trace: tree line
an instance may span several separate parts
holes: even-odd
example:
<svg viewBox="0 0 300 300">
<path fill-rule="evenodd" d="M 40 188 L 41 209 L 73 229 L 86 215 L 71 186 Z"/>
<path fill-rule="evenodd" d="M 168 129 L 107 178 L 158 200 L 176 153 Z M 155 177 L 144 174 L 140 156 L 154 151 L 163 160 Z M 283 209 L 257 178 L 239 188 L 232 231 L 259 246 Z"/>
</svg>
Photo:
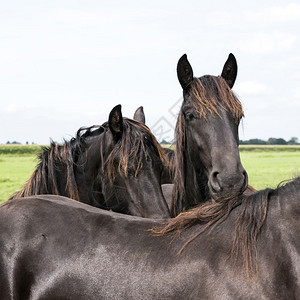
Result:
<svg viewBox="0 0 300 300">
<path fill-rule="evenodd" d="M 258 138 L 246 140 L 240 140 L 240 145 L 298 145 L 300 144 L 297 137 L 292 137 L 290 140 L 286 141 L 285 139 L 281 138 L 274 138 L 272 137 L 267 140 L 257 139 Z"/>
<path fill-rule="evenodd" d="M 300 145 L 299 141 L 297 137 L 292 137 L 290 140 L 286 141 L 285 139 L 281 138 L 274 138 L 272 137 L 267 140 L 264 140 L 256 138 L 247 140 L 240 140 L 240 145 Z M 171 142 L 164 140 L 160 142 L 162 143 L 160 144 L 164 144 L 166 145 L 174 143 L 172 142 Z M 16 141 L 11 142 L 9 141 L 5 144 L 22 144 Z M 30 144 L 29 143 L 27 140 L 26 145 Z M 35 144 L 33 141 L 31 144 Z"/>
<path fill-rule="evenodd" d="M 239 141 L 241 145 L 300 145 L 299 141 L 297 137 L 294 137 L 290 138 L 287 142 L 285 139 L 281 138 L 274 138 L 272 137 L 267 140 L 264 140 L 256 138 L 247 140 L 241 140 Z M 169 145 L 174 143 L 171 141 L 162 140 L 161 143 L 163 145 Z"/>
<path fill-rule="evenodd" d="M 17 141 L 11 141 L 13 142 L 7 141 L 6 144 L 9 145 L 19 145 L 23 144 Z M 29 143 L 30 142 L 26 141 L 26 145 L 29 145 Z M 35 143 L 33 142 L 30 143 L 33 145 L 35 145 Z"/>
</svg>

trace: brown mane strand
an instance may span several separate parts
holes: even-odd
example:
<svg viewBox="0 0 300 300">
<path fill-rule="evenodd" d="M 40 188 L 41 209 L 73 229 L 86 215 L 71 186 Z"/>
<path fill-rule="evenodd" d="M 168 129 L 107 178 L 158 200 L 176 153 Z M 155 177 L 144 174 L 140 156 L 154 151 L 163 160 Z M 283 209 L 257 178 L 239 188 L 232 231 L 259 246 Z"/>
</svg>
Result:
<svg viewBox="0 0 300 300">
<path fill-rule="evenodd" d="M 165 153 L 147 126 L 137 121 L 129 119 L 123 118 L 123 133 L 121 138 L 116 145 L 107 159 L 107 161 L 103 168 L 107 168 L 108 177 L 111 181 L 114 179 L 116 172 L 121 173 L 122 172 L 127 178 L 130 167 L 134 172 L 134 176 L 137 176 L 143 165 L 142 162 L 143 157 L 147 158 L 146 144 L 151 144 L 157 152 L 159 158 L 165 166 L 169 166 L 169 162 Z M 115 161 L 120 161 L 116 166 Z"/>
</svg>

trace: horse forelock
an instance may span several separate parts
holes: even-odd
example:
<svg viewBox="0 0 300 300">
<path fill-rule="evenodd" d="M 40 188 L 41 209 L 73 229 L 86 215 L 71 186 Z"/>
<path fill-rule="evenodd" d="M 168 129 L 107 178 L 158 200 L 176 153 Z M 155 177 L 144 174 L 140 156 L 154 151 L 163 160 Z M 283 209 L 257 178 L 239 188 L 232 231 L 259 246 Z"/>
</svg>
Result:
<svg viewBox="0 0 300 300">
<path fill-rule="evenodd" d="M 218 109 L 221 105 L 225 109 L 231 112 L 235 119 L 239 121 L 244 115 L 243 109 L 241 103 L 238 98 L 230 88 L 224 79 L 220 75 L 219 77 L 207 75 L 199 78 L 194 78 L 191 84 L 190 88 L 188 92 L 192 99 L 192 104 L 195 110 L 199 113 L 201 117 L 206 118 L 208 114 L 219 115 Z"/>
<path fill-rule="evenodd" d="M 143 158 L 147 159 L 147 149 L 152 148 L 156 153 L 160 161 L 166 166 L 168 166 L 169 162 L 165 153 L 156 139 L 147 126 L 135 120 L 123 118 L 123 132 L 121 138 L 114 147 L 107 159 L 105 164 L 107 169 L 109 180 L 112 181 L 117 173 L 123 173 L 127 178 L 129 170 L 134 172 L 134 176 L 137 176 L 143 166 Z"/>
</svg>

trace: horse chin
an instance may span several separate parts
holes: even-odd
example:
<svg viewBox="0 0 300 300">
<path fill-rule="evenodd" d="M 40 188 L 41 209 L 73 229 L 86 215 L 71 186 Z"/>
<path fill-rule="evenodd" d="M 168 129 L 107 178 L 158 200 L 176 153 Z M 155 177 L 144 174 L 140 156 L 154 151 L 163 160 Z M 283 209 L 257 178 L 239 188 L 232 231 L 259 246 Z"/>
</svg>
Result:
<svg viewBox="0 0 300 300">
<path fill-rule="evenodd" d="M 230 187 L 229 186 L 225 187 L 221 187 L 219 190 L 215 190 L 213 185 L 209 182 L 208 182 L 210 198 L 215 201 L 218 201 L 228 199 L 232 199 L 244 193 L 248 188 L 248 178 L 249 177 L 245 176 L 244 180 L 245 181 L 234 184 Z"/>
<path fill-rule="evenodd" d="M 243 188 L 240 189 L 235 191 L 231 190 L 226 191 L 216 192 L 210 191 L 211 200 L 216 201 L 220 201 L 228 199 L 232 199 L 239 196 L 239 195 L 243 194 L 247 187 Z"/>
</svg>

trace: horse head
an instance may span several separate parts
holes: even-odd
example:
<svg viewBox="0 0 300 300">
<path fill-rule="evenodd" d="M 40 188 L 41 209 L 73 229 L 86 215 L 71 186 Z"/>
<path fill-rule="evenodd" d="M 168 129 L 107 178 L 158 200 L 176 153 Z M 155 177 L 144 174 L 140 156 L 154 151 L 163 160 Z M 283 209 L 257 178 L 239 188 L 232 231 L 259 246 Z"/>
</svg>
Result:
<svg viewBox="0 0 300 300">
<path fill-rule="evenodd" d="M 175 175 L 175 204 L 177 212 L 212 198 L 216 200 L 240 194 L 247 188 L 247 174 L 241 163 L 238 148 L 239 144 L 238 127 L 243 114 L 242 105 L 232 91 L 237 74 L 237 64 L 234 55 L 230 54 L 223 68 L 221 76 L 212 76 L 208 75 L 198 78 L 194 78 L 192 68 L 185 54 L 180 58 L 177 67 L 177 73 L 179 81 L 183 89 L 183 101 L 177 122 L 175 135 L 176 145 L 175 162 L 176 166 Z"/>
<path fill-rule="evenodd" d="M 82 155 L 77 164 L 77 180 L 79 188 L 80 199 L 85 199 L 82 201 L 92 205 L 122 213 L 151 218 L 166 218 L 170 216 L 169 210 L 166 202 L 163 196 L 160 184 L 160 177 L 167 159 L 162 149 L 148 128 L 140 122 L 122 117 L 121 104 L 112 109 L 109 116 L 109 120 L 101 126 L 102 130 L 101 134 L 95 135 L 91 135 L 87 141 L 87 148 L 84 155 Z"/>
</svg>

